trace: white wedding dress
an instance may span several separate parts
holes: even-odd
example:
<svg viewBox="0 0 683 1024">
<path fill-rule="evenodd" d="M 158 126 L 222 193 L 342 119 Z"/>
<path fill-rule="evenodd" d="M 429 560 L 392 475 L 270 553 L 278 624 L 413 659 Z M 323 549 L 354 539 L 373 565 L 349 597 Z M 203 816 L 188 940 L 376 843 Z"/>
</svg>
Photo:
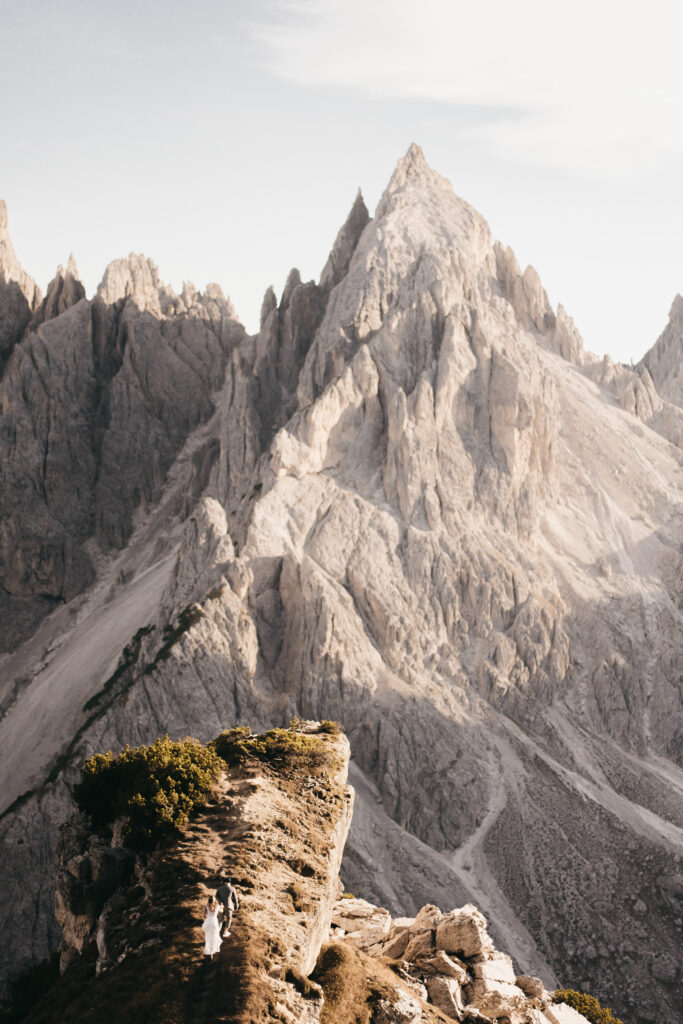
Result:
<svg viewBox="0 0 683 1024">
<path fill-rule="evenodd" d="M 213 910 L 207 910 L 207 915 L 202 925 L 205 936 L 205 940 L 204 955 L 213 955 L 219 953 L 222 942 L 218 917 L 219 908 L 217 907 Z"/>
</svg>

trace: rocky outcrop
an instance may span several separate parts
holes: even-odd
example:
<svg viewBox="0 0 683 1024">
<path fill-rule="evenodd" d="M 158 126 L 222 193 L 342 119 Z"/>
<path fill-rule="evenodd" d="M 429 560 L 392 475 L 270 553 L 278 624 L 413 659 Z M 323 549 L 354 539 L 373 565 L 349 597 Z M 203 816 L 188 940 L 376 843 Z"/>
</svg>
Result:
<svg viewBox="0 0 683 1024">
<path fill-rule="evenodd" d="M 21 339 L 35 311 L 41 302 L 40 292 L 36 284 L 22 269 L 16 257 L 8 232 L 7 208 L 4 201 L 0 199 L 0 379 L 4 371 L 4 368 L 15 346 Z"/>
<path fill-rule="evenodd" d="M 435 906 L 425 905 L 413 919 L 389 920 L 383 939 L 377 936 L 377 923 L 387 912 L 362 901 L 341 899 L 335 905 L 332 922 L 331 940 L 336 943 L 353 944 L 381 962 L 393 961 L 393 969 L 409 986 L 414 1005 L 409 1020 L 415 1024 L 429 1020 L 429 1009 L 432 1004 L 448 1019 L 464 1022 L 504 1020 L 508 1024 L 587 1024 L 586 1018 L 565 1003 L 553 1002 L 553 995 L 538 978 L 516 975 L 511 957 L 494 949 L 484 917 L 474 906 L 468 905 L 444 914 Z M 402 999 L 385 1000 L 385 1020 L 392 1022 L 402 1020 Z M 353 931 L 345 933 L 343 924 L 349 921 L 355 926 Z M 400 951 L 396 941 L 403 935 L 406 941 Z"/>
<path fill-rule="evenodd" d="M 412 918 L 393 919 L 387 911 L 348 894 L 338 898 L 342 853 L 351 818 L 352 792 L 345 785 L 349 749 L 345 737 L 323 732 L 318 723 L 302 723 L 291 736 L 309 737 L 325 749 L 314 778 L 304 764 L 276 762 L 265 768 L 256 761 L 239 762 L 221 777 L 212 798 L 170 844 L 150 855 L 135 854 L 122 844 L 120 822 L 106 835 L 93 834 L 83 813 L 76 814 L 62 827 L 57 859 L 57 914 L 63 929 L 60 983 L 29 1013 L 28 1024 L 50 1020 L 77 1021 L 85 1006 L 105 1024 L 115 1015 L 145 1012 L 150 1021 L 162 1021 L 166 1006 L 174 1005 L 176 1019 L 212 1020 L 229 1009 L 235 1021 L 318 1022 L 327 997 L 334 1003 L 346 988 L 347 1009 L 353 1005 L 373 1024 L 434 1024 L 443 1017 L 468 1024 L 503 1020 L 508 1024 L 586 1024 L 585 1017 L 554 999 L 539 978 L 517 975 L 511 957 L 494 949 L 484 916 L 471 904 L 445 913 L 427 904 Z M 233 878 L 240 894 L 240 907 L 215 962 L 200 964 L 202 903 L 226 874 Z M 335 956 L 342 968 L 332 975 L 324 968 Z"/>
<path fill-rule="evenodd" d="M 586 375 L 615 396 L 621 408 L 636 417 L 677 447 L 683 449 L 683 413 L 678 403 L 667 401 L 656 387 L 644 360 L 635 368 L 630 368 L 620 364 L 616 364 L 606 355 L 601 361 L 586 362 L 584 369 Z"/>
<path fill-rule="evenodd" d="M 172 841 L 153 853 L 137 854 L 125 847 L 117 824 L 105 836 L 92 833 L 87 818 L 78 812 L 62 827 L 57 855 L 56 912 L 63 931 L 60 984 L 31 1012 L 30 1021 L 81 1021 L 95 1014 L 104 1023 L 146 1011 L 146 1019 L 162 1024 L 171 1005 L 176 1018 L 195 1022 L 215 1020 L 229 1002 L 235 1020 L 318 1022 L 322 1003 L 319 987 L 307 980 L 329 931 L 342 854 L 352 815 L 353 792 L 346 784 L 349 749 L 346 737 L 322 732 L 318 723 L 302 723 L 299 735 L 312 738 L 320 748 L 315 779 L 306 764 L 244 762 L 223 773 L 207 806 L 200 810 Z M 234 879 L 241 901 L 229 935 L 214 962 L 202 962 L 204 904 L 226 874 Z"/>
<path fill-rule="evenodd" d="M 35 329 L 42 323 L 60 315 L 85 298 L 85 289 L 79 277 L 75 260 L 72 253 L 65 267 L 59 266 L 55 276 L 48 286 L 46 295 L 36 312 L 30 324 L 30 329 Z"/>
<path fill-rule="evenodd" d="M 503 294 L 512 307 L 518 321 L 523 328 L 536 333 L 544 346 L 569 362 L 580 365 L 584 362 L 583 342 L 576 326 L 564 307 L 560 303 L 556 314 L 552 309 L 547 294 L 535 269 L 530 266 L 522 273 L 512 250 L 497 243 L 494 247 L 498 280 Z"/>
<path fill-rule="evenodd" d="M 647 371 L 656 386 L 658 394 L 665 400 L 683 409 L 683 296 L 677 295 L 672 303 L 668 324 L 654 345 L 646 354 L 639 365 L 639 369 Z"/>
<path fill-rule="evenodd" d="M 114 894 L 129 882 L 136 864 L 135 854 L 120 844 L 113 843 L 91 832 L 86 816 L 75 814 L 61 829 L 57 857 L 55 908 L 57 920 L 62 929 L 61 970 L 65 970 L 75 957 L 83 954 L 90 943 L 97 942 L 100 955 L 99 965 L 106 963 L 107 950 L 105 935 L 106 916 L 103 912 Z"/>
</svg>

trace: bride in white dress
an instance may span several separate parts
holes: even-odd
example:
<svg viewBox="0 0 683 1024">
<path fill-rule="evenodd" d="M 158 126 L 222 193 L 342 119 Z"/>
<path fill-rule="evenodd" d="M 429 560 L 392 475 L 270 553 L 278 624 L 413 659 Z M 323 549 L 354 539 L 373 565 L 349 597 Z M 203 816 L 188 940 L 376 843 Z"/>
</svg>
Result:
<svg viewBox="0 0 683 1024">
<path fill-rule="evenodd" d="M 221 907 L 212 895 L 205 906 L 204 921 L 202 926 L 205 936 L 204 955 L 211 958 L 220 951 L 222 941 L 220 933 L 220 925 L 218 919 L 218 914 Z"/>
</svg>

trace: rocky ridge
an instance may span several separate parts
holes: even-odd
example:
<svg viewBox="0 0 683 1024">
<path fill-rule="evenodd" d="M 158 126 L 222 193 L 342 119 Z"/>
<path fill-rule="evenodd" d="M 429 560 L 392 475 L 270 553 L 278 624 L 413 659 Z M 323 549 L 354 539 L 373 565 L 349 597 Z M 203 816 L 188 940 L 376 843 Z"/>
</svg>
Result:
<svg viewBox="0 0 683 1024">
<path fill-rule="evenodd" d="M 655 344 L 646 354 L 641 362 L 640 366 L 649 373 L 661 397 L 681 408 L 683 405 L 683 296 L 677 295 L 673 301 L 669 316 L 669 322 Z"/>
<path fill-rule="evenodd" d="M 399 991 L 392 1001 L 386 999 L 378 1018 L 402 1024 L 419 1024 L 429 1019 L 426 1012 L 431 1004 L 447 1019 L 465 1023 L 503 1021 L 507 1024 L 584 1024 L 586 1018 L 566 1003 L 555 1000 L 540 978 L 517 973 L 511 957 L 495 949 L 482 914 L 471 903 L 443 914 L 438 907 L 428 904 L 422 907 L 415 917 L 393 919 L 387 911 L 350 895 L 336 902 L 332 916 L 331 940 L 335 943 L 343 942 L 363 951 L 371 957 L 390 962 L 408 991 Z"/>
<path fill-rule="evenodd" d="M 174 1024 L 225 1019 L 252 1024 L 262 1021 L 317 1022 L 321 1000 L 310 1001 L 301 995 L 302 980 L 313 970 L 322 942 L 327 939 L 343 850 L 352 814 L 353 792 L 346 784 L 349 749 L 345 736 L 321 731 L 320 723 L 306 723 L 293 735 L 311 738 L 321 751 L 317 765 L 246 761 L 221 774 L 209 804 L 195 813 L 174 840 L 151 853 L 135 853 L 122 842 L 120 823 L 104 834 L 94 833 L 89 818 L 79 811 L 61 829 L 56 868 L 56 912 L 63 930 L 60 981 L 29 1015 L 27 1021 L 119 1021 L 123 1012 L 128 1020 Z M 216 961 L 203 961 L 203 906 L 226 874 L 234 879 L 240 894 L 240 911 Z"/>
<path fill-rule="evenodd" d="M 1 732 L 6 785 L 2 837 L 7 892 L 5 967 L 39 957 L 59 941 L 50 899 L 55 828 L 67 815 L 78 762 L 94 750 L 148 740 L 163 730 L 207 738 L 230 722 L 270 725 L 296 714 L 343 721 L 353 748 L 352 776 L 359 795 L 343 873 L 352 889 L 395 914 L 413 914 L 426 903 L 473 903 L 486 912 L 496 943 L 509 950 L 525 973 L 589 988 L 630 1022 L 649 1012 L 677 1020 L 675 958 L 681 935 L 681 584 L 680 453 L 650 416 L 619 402 L 563 310 L 552 311 L 535 271 L 520 272 L 510 252 L 492 241 L 487 225 L 412 148 L 399 164 L 372 220 L 358 198 L 318 286 L 291 274 L 280 302 L 267 293 L 261 333 L 228 346 L 223 387 L 203 422 L 180 434 L 171 467 L 159 472 L 158 501 L 145 500 L 118 540 L 126 546 L 97 560 L 98 580 L 45 619 L 29 641 L 4 658 Z M 138 264 L 113 273 L 100 300 L 116 319 L 137 294 L 149 331 L 172 331 L 185 314 Z M 43 326 L 67 334 L 83 301 Z M 27 869 L 43 880 L 36 895 L 21 888 Z M 22 408 L 24 384 L 18 376 L 8 401 Z M 19 501 L 7 520 L 20 532 Z M 405 859 L 417 867 L 405 888 Z M 118 463 L 126 494 L 128 462 Z M 25 935 L 27 912 L 36 926 Z"/>
<path fill-rule="evenodd" d="M 324 763 L 241 761 L 222 773 L 207 805 L 195 813 L 176 838 L 151 854 L 137 854 L 123 843 L 121 821 L 103 834 L 93 832 L 89 818 L 79 811 L 62 826 L 57 857 L 56 909 L 63 931 L 60 979 L 28 1013 L 25 1023 L 120 1020 L 172 1023 L 210 1021 L 294 1024 L 354 1020 L 375 1024 L 436 1024 L 440 1020 L 514 1024 L 584 1024 L 585 1018 L 562 1003 L 555 1003 L 540 979 L 518 974 L 510 957 L 494 949 L 484 918 L 472 904 L 445 913 L 427 904 L 412 918 L 393 919 L 387 910 L 341 892 L 339 872 L 353 805 L 353 791 L 346 785 L 349 743 L 328 724 L 306 722 L 288 730 L 293 741 L 302 736 L 322 746 Z M 232 877 L 240 890 L 240 906 L 216 959 L 202 962 L 202 906 L 225 873 Z"/>
</svg>

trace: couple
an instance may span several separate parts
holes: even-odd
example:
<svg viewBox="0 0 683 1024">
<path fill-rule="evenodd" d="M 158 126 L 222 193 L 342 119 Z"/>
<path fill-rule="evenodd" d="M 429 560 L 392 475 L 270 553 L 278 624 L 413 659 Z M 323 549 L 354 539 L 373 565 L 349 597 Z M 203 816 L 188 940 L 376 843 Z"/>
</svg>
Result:
<svg viewBox="0 0 683 1024">
<path fill-rule="evenodd" d="M 204 955 L 211 957 L 220 951 L 222 939 L 229 935 L 233 912 L 239 908 L 239 900 L 237 892 L 229 878 L 225 878 L 218 887 L 215 897 L 211 896 L 207 902 L 204 913 L 204 921 L 202 926 L 205 936 Z M 218 916 L 220 912 L 221 916 L 220 923 Z"/>
</svg>

